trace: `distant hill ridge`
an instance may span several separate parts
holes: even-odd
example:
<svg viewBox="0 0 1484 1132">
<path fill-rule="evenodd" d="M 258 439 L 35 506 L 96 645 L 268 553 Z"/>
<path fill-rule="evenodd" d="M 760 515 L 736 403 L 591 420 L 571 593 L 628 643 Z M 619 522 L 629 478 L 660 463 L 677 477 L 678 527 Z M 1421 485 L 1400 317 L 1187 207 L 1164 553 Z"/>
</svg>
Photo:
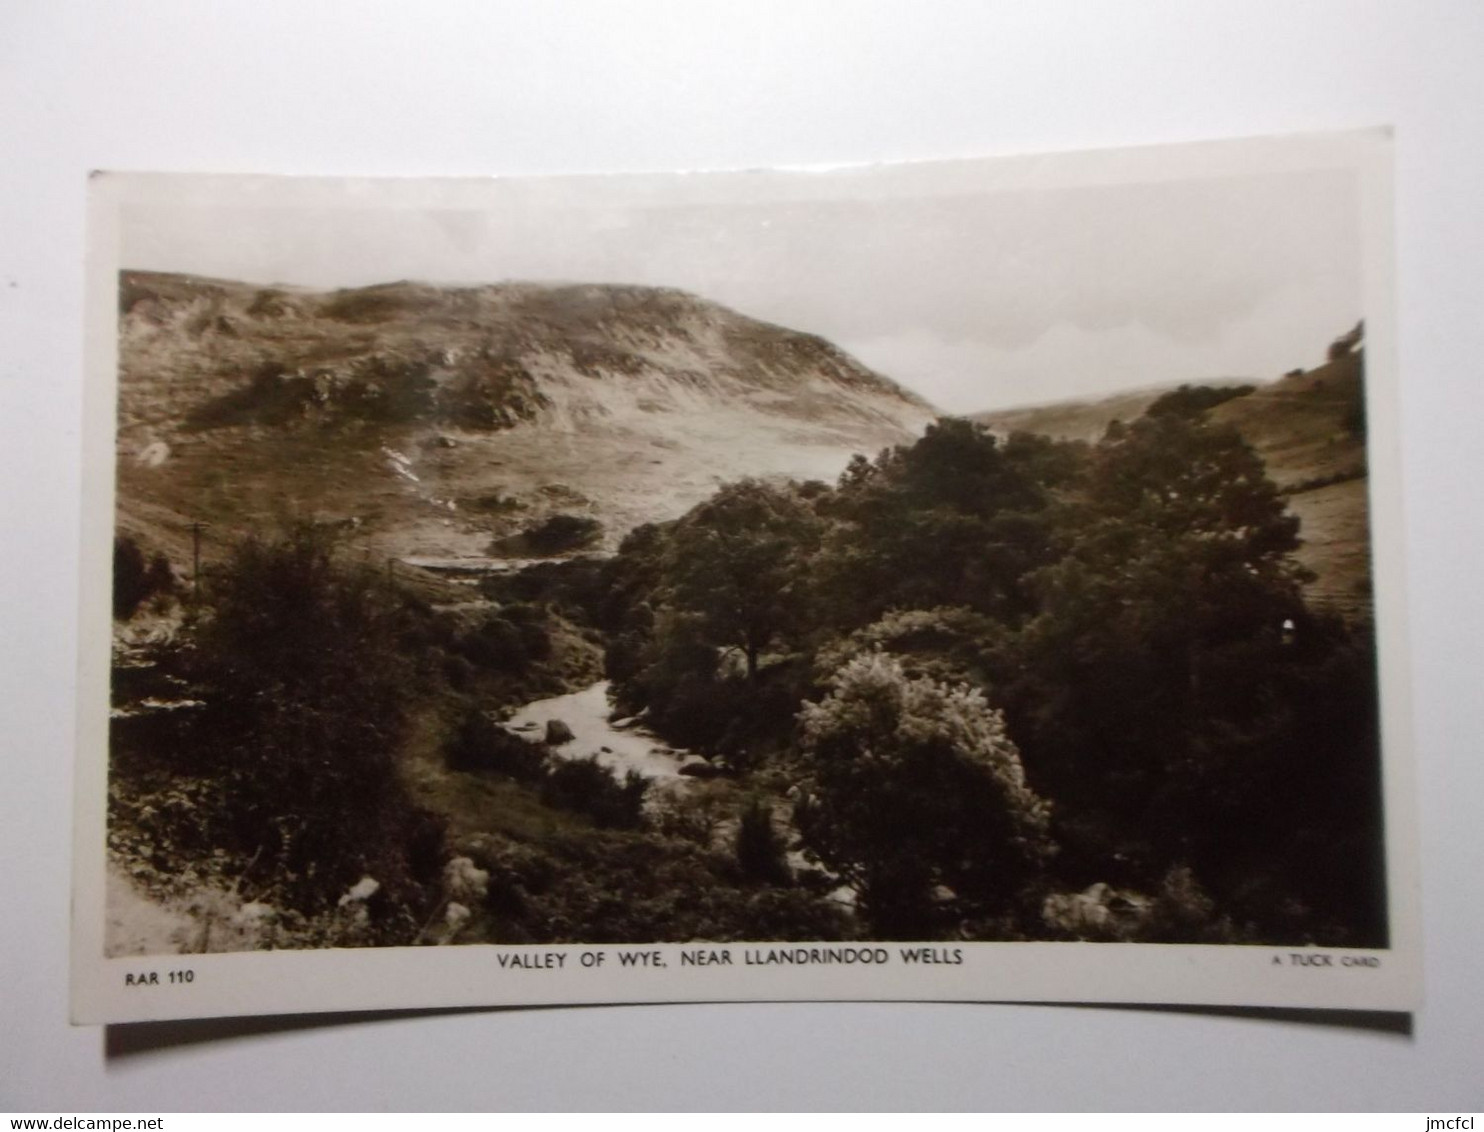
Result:
<svg viewBox="0 0 1484 1132">
<path fill-rule="evenodd" d="M 272 371 L 260 392 L 267 401 L 271 382 L 310 381 L 298 398 L 303 417 L 356 416 L 400 422 L 427 418 L 471 428 L 500 428 L 554 412 L 576 424 L 586 412 L 609 416 L 623 407 L 622 390 L 631 391 L 630 406 L 651 411 L 691 404 L 697 394 L 745 398 L 772 415 L 810 417 L 819 408 L 894 422 L 898 406 L 926 413 L 924 401 L 868 369 L 822 338 L 762 322 L 676 289 L 620 285 L 511 283 L 449 287 L 407 282 L 321 292 L 143 272 L 123 272 L 120 289 L 125 374 L 162 363 L 180 379 L 177 399 L 237 393 L 237 423 L 264 423 L 239 385 L 244 372 Z M 608 379 L 614 388 L 582 396 L 582 379 Z M 285 423 L 282 403 L 266 407 L 272 423 Z M 843 395 L 845 401 L 824 407 L 818 397 Z M 209 405 L 193 404 L 189 411 L 198 417 Z M 125 425 L 136 406 L 125 399 Z M 556 397 L 553 382 L 568 394 Z"/>
<path fill-rule="evenodd" d="M 1079 440 L 1091 443 L 1100 439 L 1113 420 L 1130 421 L 1140 416 L 1159 398 L 1187 383 L 1171 383 L 1122 391 L 1103 397 L 1091 399 L 1072 398 L 1051 402 L 968 414 L 970 418 L 999 433 L 1030 432 L 1062 440 Z M 1231 378 L 1203 381 L 1192 384 L 1220 388 L 1239 386 L 1247 383 Z"/>
</svg>

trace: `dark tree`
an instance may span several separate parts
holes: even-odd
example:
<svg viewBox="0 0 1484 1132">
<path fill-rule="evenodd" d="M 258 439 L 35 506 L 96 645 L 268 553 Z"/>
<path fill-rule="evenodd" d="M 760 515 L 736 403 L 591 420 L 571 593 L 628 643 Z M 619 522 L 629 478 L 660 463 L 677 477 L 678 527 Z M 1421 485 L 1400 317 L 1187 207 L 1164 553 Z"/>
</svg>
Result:
<svg viewBox="0 0 1484 1132">
<path fill-rule="evenodd" d="M 776 488 L 755 480 L 746 480 L 722 488 L 711 499 L 697 506 L 676 524 L 670 537 L 665 570 L 673 605 L 696 616 L 702 637 L 712 645 L 741 652 L 749 681 L 756 680 L 761 654 L 798 622 L 804 607 L 804 562 L 819 536 L 818 521 L 809 505 L 791 488 Z"/>
<path fill-rule="evenodd" d="M 1218 714 L 1241 714 L 1261 692 L 1251 685 L 1283 652 L 1283 625 L 1305 615 L 1300 590 L 1304 575 L 1290 555 L 1297 546 L 1297 526 L 1253 451 L 1235 435 L 1171 413 L 1112 431 L 1096 452 L 1083 503 L 1064 514 L 1068 554 L 1032 579 L 1041 607 L 1022 635 L 1023 690 L 1035 706 L 1014 714 L 1036 752 L 1036 768 L 1058 796 L 1102 795 L 1130 806 L 1147 801 L 1190 761 L 1202 744 L 1196 734 Z"/>
<path fill-rule="evenodd" d="M 113 560 L 113 616 L 119 620 L 126 620 L 132 617 L 149 593 L 146 579 L 147 569 L 144 554 L 136 542 L 129 537 L 116 537 L 114 541 Z"/>
<path fill-rule="evenodd" d="M 854 627 L 874 620 L 889 609 L 961 606 L 1004 617 L 1015 618 L 1028 608 L 1020 580 L 1030 570 L 1049 561 L 1050 547 L 1046 517 L 1051 485 L 1037 482 L 1036 472 L 1071 475 L 1077 459 L 1074 448 L 1022 437 L 1005 446 L 982 426 L 962 419 L 944 419 L 929 427 L 917 444 L 886 450 L 872 463 L 858 458 L 843 475 L 836 495 L 820 505 L 836 522 L 818 569 L 820 601 L 835 626 Z"/>
<path fill-rule="evenodd" d="M 425 821 L 408 797 L 396 766 L 417 676 L 402 649 L 403 609 L 374 570 L 340 564 L 325 533 L 303 526 L 279 541 L 246 540 L 212 578 L 192 668 L 205 706 L 189 754 L 193 770 L 227 783 L 228 808 L 216 833 L 230 848 L 259 859 L 261 871 L 278 876 L 287 894 L 306 912 L 320 911 L 363 875 L 373 875 L 392 899 L 416 904 L 421 894 L 406 851 Z"/>
<path fill-rule="evenodd" d="M 1256 387 L 1252 385 L 1222 386 L 1195 386 L 1184 384 L 1174 391 L 1164 394 L 1154 401 L 1144 412 L 1147 417 L 1177 416 L 1192 420 L 1202 417 L 1208 410 L 1233 399 L 1252 393 Z"/>
<path fill-rule="evenodd" d="M 1274 893 L 1306 891 L 1314 908 L 1326 900 L 1280 848 L 1315 836 L 1352 845 L 1380 839 L 1358 782 L 1374 781 L 1376 740 L 1372 719 L 1354 709 L 1364 698 L 1364 648 L 1344 625 L 1309 611 L 1301 591 L 1309 576 L 1294 559 L 1299 529 L 1257 455 L 1232 431 L 1168 413 L 1113 430 L 1097 449 L 1085 496 L 1066 516 L 1066 557 L 1033 577 L 1041 608 L 1023 631 L 1005 669 L 1007 707 L 1034 780 L 1062 803 L 1063 868 L 1077 879 L 1153 884 L 1172 865 L 1191 865 L 1215 895 L 1257 918 L 1271 917 L 1283 900 Z M 1373 920 L 1374 894 L 1349 909 L 1352 925 Z M 1337 791 L 1354 801 L 1342 815 L 1332 803 Z"/>
<path fill-rule="evenodd" d="M 791 878 L 784 843 L 774 827 L 772 812 L 769 806 L 755 797 L 741 813 L 736 841 L 736 858 L 743 875 L 750 879 L 773 885 L 787 884 Z"/>
<path fill-rule="evenodd" d="M 455 770 L 496 773 L 523 782 L 539 782 L 547 771 L 547 751 L 545 746 L 512 734 L 492 721 L 485 712 L 470 709 L 444 745 L 445 760 L 450 768 Z"/>
<path fill-rule="evenodd" d="M 592 517 L 560 513 L 528 525 L 522 533 L 522 538 L 531 552 L 543 555 L 556 555 L 591 546 L 601 536 L 602 524 Z"/>
<path fill-rule="evenodd" d="M 635 829 L 643 825 L 643 806 L 650 780 L 630 769 L 620 781 L 592 755 L 583 759 L 554 759 L 541 786 L 541 798 L 549 805 L 583 814 L 601 828 Z"/>
</svg>

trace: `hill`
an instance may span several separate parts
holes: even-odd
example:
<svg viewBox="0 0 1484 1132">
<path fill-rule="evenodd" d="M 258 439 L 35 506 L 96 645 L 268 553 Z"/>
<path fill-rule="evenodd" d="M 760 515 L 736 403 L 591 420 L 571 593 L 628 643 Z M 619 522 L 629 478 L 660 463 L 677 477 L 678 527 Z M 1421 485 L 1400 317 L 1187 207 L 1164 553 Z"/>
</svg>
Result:
<svg viewBox="0 0 1484 1132">
<path fill-rule="evenodd" d="M 1161 385 L 1125 391 L 1097 399 L 1070 399 L 1056 402 L 969 414 L 969 419 L 984 424 L 993 431 L 1007 435 L 1013 432 L 1025 432 L 1048 436 L 1060 440 L 1077 440 L 1091 443 L 1099 439 L 1114 420 L 1129 421 L 1142 415 L 1158 398 L 1175 389 L 1177 385 Z M 1218 381 L 1207 383 L 1219 387 L 1239 383 Z"/>
<path fill-rule="evenodd" d="M 1212 421 L 1233 425 L 1264 459 L 1271 478 L 1285 491 L 1291 511 L 1300 518 L 1303 543 L 1297 557 L 1318 576 L 1309 591 L 1317 602 L 1353 615 L 1370 611 L 1371 600 L 1367 464 L 1364 435 L 1364 349 L 1341 353 L 1316 369 L 1295 372 L 1211 410 Z"/>
<path fill-rule="evenodd" d="M 1235 427 L 1264 459 L 1269 475 L 1287 495 L 1290 509 L 1301 520 L 1304 544 L 1297 557 L 1318 576 L 1309 591 L 1316 602 L 1352 615 L 1366 614 L 1371 605 L 1366 452 L 1364 438 L 1364 354 L 1362 332 L 1359 328 L 1332 344 L 1327 362 L 1311 370 L 1296 370 L 1209 409 L 1208 419 Z M 1134 390 L 1096 400 L 1069 401 L 975 414 L 971 417 L 1000 433 L 1024 431 L 1066 440 L 1096 441 L 1113 420 L 1133 420 L 1174 387 Z M 1213 382 L 1207 384 L 1226 388 L 1236 383 Z"/>
<path fill-rule="evenodd" d="M 183 560 L 192 520 L 212 523 L 213 541 L 293 515 L 341 524 L 371 553 L 431 558 L 487 555 L 493 542 L 562 513 L 598 520 L 607 546 L 638 523 L 677 516 L 725 480 L 747 475 L 833 478 L 853 454 L 910 439 L 933 415 L 929 406 L 820 338 L 752 319 L 683 291 L 633 286 L 512 283 L 462 288 L 406 282 L 335 291 L 258 286 L 190 276 L 130 271 L 120 277 L 119 528 Z"/>
</svg>

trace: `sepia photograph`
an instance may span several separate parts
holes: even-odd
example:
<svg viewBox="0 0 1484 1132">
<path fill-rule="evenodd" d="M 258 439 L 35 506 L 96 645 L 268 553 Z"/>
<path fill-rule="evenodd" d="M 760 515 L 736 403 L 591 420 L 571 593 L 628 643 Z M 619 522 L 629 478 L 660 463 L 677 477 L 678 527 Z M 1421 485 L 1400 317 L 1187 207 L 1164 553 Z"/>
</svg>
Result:
<svg viewBox="0 0 1484 1132">
<path fill-rule="evenodd" d="M 1378 132 L 1086 154 L 834 169 L 465 181 L 380 181 L 101 173 L 93 176 L 86 584 L 78 788 L 75 1007 L 91 1019 L 401 1005 L 746 998 L 1005 998 L 1403 1006 L 1416 991 L 1410 769 L 1396 571 L 1375 548 L 1397 540 L 1387 135 Z M 374 964 L 380 978 L 316 997 L 329 963 Z"/>
</svg>

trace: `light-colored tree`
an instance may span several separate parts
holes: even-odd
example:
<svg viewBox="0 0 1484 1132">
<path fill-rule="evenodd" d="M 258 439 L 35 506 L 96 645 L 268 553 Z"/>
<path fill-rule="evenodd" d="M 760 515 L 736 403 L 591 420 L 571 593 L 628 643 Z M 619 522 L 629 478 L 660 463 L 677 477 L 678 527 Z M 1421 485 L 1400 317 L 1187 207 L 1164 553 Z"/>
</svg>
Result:
<svg viewBox="0 0 1484 1132">
<path fill-rule="evenodd" d="M 831 691 L 821 702 L 805 704 L 800 715 L 802 790 L 797 819 L 808 852 L 852 887 L 874 935 L 885 938 L 931 938 L 970 920 L 1013 915 L 1053 847 L 1049 836 L 1050 806 L 1028 786 L 1018 750 L 1005 731 L 1003 720 L 977 689 L 908 676 L 894 657 L 874 650 L 849 660 L 829 680 Z"/>
</svg>

